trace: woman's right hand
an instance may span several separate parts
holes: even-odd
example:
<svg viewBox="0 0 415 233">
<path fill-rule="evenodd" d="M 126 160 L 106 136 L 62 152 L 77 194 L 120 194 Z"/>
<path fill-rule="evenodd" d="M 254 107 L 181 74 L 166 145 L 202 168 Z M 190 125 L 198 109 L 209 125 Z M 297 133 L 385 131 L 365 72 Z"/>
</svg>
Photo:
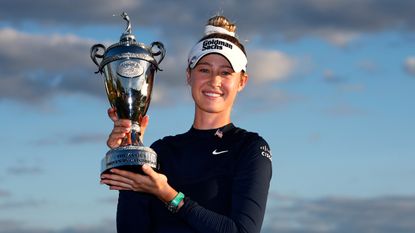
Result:
<svg viewBox="0 0 415 233">
<path fill-rule="evenodd" d="M 123 140 L 131 130 L 131 121 L 127 119 L 119 119 L 114 108 L 109 108 L 108 111 L 108 115 L 113 122 L 114 122 L 114 126 L 112 131 L 108 138 L 107 143 L 108 147 L 112 149 L 120 146 Z M 144 133 L 148 124 L 149 119 L 147 115 L 142 118 L 142 120 L 140 124 L 141 131 L 140 140 L 143 141 L 143 139 Z"/>
</svg>

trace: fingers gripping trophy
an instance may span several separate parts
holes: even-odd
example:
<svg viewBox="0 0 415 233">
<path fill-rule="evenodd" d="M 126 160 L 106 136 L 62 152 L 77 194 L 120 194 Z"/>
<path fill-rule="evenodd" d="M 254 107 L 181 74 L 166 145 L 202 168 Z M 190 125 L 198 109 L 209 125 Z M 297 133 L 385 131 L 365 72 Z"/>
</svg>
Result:
<svg viewBox="0 0 415 233">
<path fill-rule="evenodd" d="M 158 170 L 157 154 L 150 148 L 144 146 L 140 139 L 141 132 L 140 127 L 141 120 L 145 115 L 148 109 L 150 103 L 155 73 L 162 70 L 158 67 L 165 55 L 164 45 L 160 42 L 154 42 L 147 46 L 137 41 L 131 31 L 131 24 L 129 16 L 125 12 L 121 15 L 128 24 L 118 43 L 114 44 L 107 48 L 101 44 L 96 44 L 91 47 L 90 53 L 92 61 L 97 65 L 98 69 L 97 73 L 103 74 L 106 91 L 111 107 L 115 109 L 117 114 L 120 119 L 127 119 L 131 121 L 131 130 L 122 141 L 120 147 L 109 150 L 106 154 L 101 163 L 101 173 L 106 173 L 113 168 L 117 168 L 132 171 L 138 173 L 142 173 L 141 166 L 144 164 L 148 164 L 154 169 Z"/>
</svg>

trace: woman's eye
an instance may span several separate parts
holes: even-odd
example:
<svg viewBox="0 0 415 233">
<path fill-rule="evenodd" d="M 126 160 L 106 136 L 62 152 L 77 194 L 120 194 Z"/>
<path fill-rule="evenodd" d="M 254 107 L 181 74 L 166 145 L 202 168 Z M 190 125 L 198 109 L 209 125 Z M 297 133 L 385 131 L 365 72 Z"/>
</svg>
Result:
<svg viewBox="0 0 415 233">
<path fill-rule="evenodd" d="M 204 68 L 200 68 L 199 71 L 203 73 L 207 73 L 210 71 L 208 69 Z"/>
<path fill-rule="evenodd" d="M 228 76 L 232 74 L 232 72 L 228 71 L 222 71 L 222 75 L 227 76 Z"/>
</svg>

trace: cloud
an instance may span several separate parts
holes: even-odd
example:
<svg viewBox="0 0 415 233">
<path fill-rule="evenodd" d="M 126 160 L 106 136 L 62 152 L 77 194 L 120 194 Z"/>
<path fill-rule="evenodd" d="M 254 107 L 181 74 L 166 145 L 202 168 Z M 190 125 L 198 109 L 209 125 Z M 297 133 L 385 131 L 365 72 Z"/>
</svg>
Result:
<svg viewBox="0 0 415 233">
<path fill-rule="evenodd" d="M 53 233 L 112 233 L 116 232 L 115 225 L 115 223 L 112 219 L 108 220 L 109 219 L 102 221 L 102 223 L 98 225 L 79 226 L 64 228 L 66 229 L 58 230 L 54 231 Z"/>
<path fill-rule="evenodd" d="M 277 110 L 283 106 L 304 99 L 304 97 L 297 94 L 291 93 L 276 87 L 278 82 L 286 81 L 294 78 L 298 74 L 305 71 L 307 68 L 307 61 L 295 58 L 292 57 L 282 52 L 275 50 L 268 51 L 259 49 L 255 49 L 248 53 L 249 60 L 253 62 L 248 62 L 248 69 L 249 79 L 248 84 L 244 90 L 240 93 L 237 101 L 236 108 L 245 111 L 272 111 Z"/>
<path fill-rule="evenodd" d="M 101 144 L 106 141 L 108 136 L 107 134 L 95 133 L 82 133 L 84 134 L 74 135 L 50 135 L 49 137 L 36 139 L 30 142 L 30 144 L 43 147 L 44 146 L 49 147 L 47 146 L 56 145 L 67 144 L 72 145 L 89 144 L 93 144 L 97 143 Z"/>
<path fill-rule="evenodd" d="M 331 43 L 340 47 L 344 47 L 348 45 L 351 42 L 358 38 L 359 36 L 357 32 L 352 32 L 332 30 L 327 30 L 329 31 L 324 31 L 320 33 L 317 34 L 319 34 L 324 38 Z"/>
<path fill-rule="evenodd" d="M 275 111 L 288 104 L 305 99 L 305 97 L 300 95 L 289 93 L 283 90 L 275 88 L 269 85 L 257 85 L 249 85 L 240 93 L 236 102 L 235 113 L 238 114 L 238 110 L 243 110 L 243 112 L 262 112 Z"/>
<path fill-rule="evenodd" d="M 19 24 L 29 21 L 36 21 L 46 25 L 61 24 L 70 24 L 78 26 L 92 23 L 93 22 L 112 23 L 116 22 L 112 16 L 126 10 L 135 11 L 139 9 L 142 1 L 128 0 L 120 0 L 116 2 L 112 1 L 92 0 L 85 1 L 79 0 L 74 0 L 70 2 L 49 0 L 38 0 L 35 4 L 29 0 L 17 0 L 13 1 L 6 1 L 0 11 L 0 14 L 6 19 L 10 20 L 12 23 Z"/>
<path fill-rule="evenodd" d="M 324 69 L 323 75 L 324 81 L 331 84 L 339 84 L 344 83 L 348 80 L 346 78 L 337 74 L 330 69 L 326 69 L 325 71 Z"/>
<path fill-rule="evenodd" d="M 4 99 L 17 101 L 21 103 L 31 104 L 39 104 L 57 95 L 80 94 L 88 95 L 98 97 L 106 101 L 104 85 L 100 75 L 93 73 L 96 69 L 88 55 L 90 48 L 95 42 L 72 35 L 58 35 L 50 36 L 29 34 L 9 28 L 2 28 L 0 32 L 0 100 Z M 185 55 L 178 53 L 165 59 L 161 66 L 165 71 L 157 73 L 155 82 L 159 92 L 154 91 L 153 101 L 158 101 L 166 103 L 174 103 L 181 100 L 183 97 L 178 96 L 175 89 L 185 87 Z M 178 56 L 182 62 L 177 62 Z"/>
<path fill-rule="evenodd" d="M 57 95 L 80 94 L 89 95 L 105 99 L 105 90 L 100 75 L 93 74 L 95 68 L 87 55 L 90 47 L 95 42 L 70 35 L 63 36 L 57 35 L 51 37 L 43 35 L 33 35 L 7 28 L 0 30 L 0 45 L 0 56 L 4 62 L 0 63 L 0 76 L 0 99 L 13 100 L 32 105 L 42 103 Z M 189 94 L 185 79 L 185 63 L 187 51 L 183 50 L 165 58 L 161 66 L 164 71 L 157 72 L 152 102 L 163 105 L 169 105 L 188 100 Z M 253 61 L 259 61 L 252 64 L 252 69 L 250 73 L 252 82 L 257 84 L 286 79 L 292 74 L 296 64 L 296 60 L 283 53 L 276 51 L 253 50 L 252 57 Z M 88 135 L 81 138 L 75 138 L 67 139 L 72 143 L 78 143 L 84 141 L 99 140 L 100 135 Z M 42 139 L 36 143 L 48 145 L 55 142 L 55 139 Z M 15 41 L 20 42 L 15 46 L 7 46 Z M 257 92 L 256 97 L 262 92 L 258 89 L 252 89 Z"/>
<path fill-rule="evenodd" d="M 263 83 L 273 81 L 278 81 L 286 79 L 290 77 L 293 73 L 296 67 L 296 61 L 288 55 L 278 51 L 255 50 L 249 54 L 248 53 L 249 59 L 252 62 L 248 64 L 248 74 L 252 74 L 251 81 L 258 83 Z"/>
<path fill-rule="evenodd" d="M 223 2 L 219 0 L 206 2 L 202 1 L 195 5 L 193 1 L 187 0 L 170 1 L 164 0 L 155 2 L 148 0 L 137 1 L 131 0 L 124 0 L 115 2 L 111 1 L 92 0 L 88 1 L 76 0 L 68 2 L 49 0 L 38 0 L 35 5 L 29 0 L 17 0 L 7 2 L 0 10 L 0 16 L 15 24 L 20 24 L 27 21 L 36 21 L 42 24 L 58 24 L 78 26 L 98 24 L 120 24 L 110 16 L 126 11 L 133 17 L 137 25 L 143 25 L 147 27 L 164 27 L 161 32 L 172 32 L 196 35 L 196 31 L 207 18 L 218 13 L 223 13 L 236 20 L 243 30 L 245 35 L 263 35 L 265 39 L 279 34 L 290 38 L 311 35 L 321 36 L 340 44 L 361 33 L 381 31 L 393 28 L 408 30 L 415 30 L 415 23 L 412 19 L 415 3 L 411 1 L 396 1 L 392 3 L 388 0 L 363 0 L 339 1 L 321 0 L 299 1 L 281 0 L 277 1 L 271 0 L 251 1 L 247 0 Z M 353 8 L 353 14 L 349 10 Z"/>
<path fill-rule="evenodd" d="M 49 229 L 46 227 L 31 227 L 24 223 L 24 222 L 12 220 L 0 220 L 0 233 L 112 233 L 116 232 L 114 219 L 104 219 L 96 225 L 84 225 L 72 226 L 60 229 Z"/>
<path fill-rule="evenodd" d="M 92 64 L 86 54 L 92 42 L 73 35 L 55 35 L 49 36 L 28 34 L 9 28 L 2 28 L 0 32 L 0 100 L 5 99 L 10 99 L 26 103 L 38 103 L 43 101 L 56 94 L 79 93 L 88 93 L 91 95 L 102 95 L 102 90 L 101 85 L 98 85 L 99 81 L 95 79 L 92 74 Z"/>
<path fill-rule="evenodd" d="M 9 167 L 7 170 L 8 173 L 12 175 L 38 175 L 43 173 L 45 171 L 40 167 L 36 166 L 32 166 L 21 165 L 17 166 Z"/>
<path fill-rule="evenodd" d="M 61 229 L 49 229 L 46 227 L 32 227 L 28 226 L 23 222 L 10 219 L 0 219 L 0 233 L 112 233 L 116 232 L 115 225 L 115 221 L 112 219 L 103 219 L 99 224 L 93 225 L 84 225 L 72 226 Z"/>
<path fill-rule="evenodd" d="M 22 233 L 25 231 L 17 230 L 21 228 L 23 223 L 20 221 L 8 219 L 0 219 L 0 233 Z M 32 233 L 37 232 L 41 233 L 39 231 L 35 231 Z"/>
<path fill-rule="evenodd" d="M 306 140 L 310 143 L 317 143 L 321 141 L 321 134 L 316 132 L 311 133 L 309 134 L 307 139 L 309 140 Z"/>
<path fill-rule="evenodd" d="M 277 198 L 270 201 L 280 204 L 269 207 L 268 212 L 268 224 L 264 226 L 263 233 L 277 232 L 286 233 L 339 233 L 362 232 L 372 232 L 383 233 L 398 232 L 407 233 L 415 231 L 415 223 L 413 220 L 415 217 L 415 196 L 392 196 L 390 197 L 358 198 L 352 197 L 331 197 L 315 199 L 303 199 L 294 197 L 282 199 Z"/>
<path fill-rule="evenodd" d="M 40 175 L 44 173 L 45 169 L 41 165 L 41 161 L 38 159 L 34 161 L 27 160 L 21 159 L 17 159 L 15 163 L 14 164 L 4 168 L 7 175 L 20 176 L 29 176 Z"/>
<path fill-rule="evenodd" d="M 270 192 L 266 216 L 266 221 L 261 232 L 266 233 L 280 232 L 281 233 L 336 233 L 367 232 L 388 233 L 392 232 L 409 233 L 415 232 L 415 223 L 413 220 L 415 217 L 415 196 L 390 196 L 366 198 L 350 197 L 326 197 L 313 199 L 309 199 L 287 195 L 282 195 Z M 23 222 L 11 219 L 0 219 L 0 233 L 38 233 L 42 232 L 49 233 L 111 233 L 115 231 L 115 223 L 114 219 L 105 219 L 101 222 L 95 225 L 89 225 L 73 226 L 55 230 L 44 228 L 30 228 Z"/>
<path fill-rule="evenodd" d="M 368 113 L 364 110 L 351 105 L 347 103 L 339 103 L 335 105 L 326 109 L 325 112 L 330 115 L 336 117 L 356 116 L 363 115 L 367 114 Z"/>
<path fill-rule="evenodd" d="M 371 60 L 363 60 L 358 63 L 358 68 L 361 70 L 372 74 L 380 70 L 378 64 Z"/>
<path fill-rule="evenodd" d="M 353 93 L 362 92 L 366 90 L 366 86 L 364 84 L 360 83 L 352 83 L 348 82 L 350 81 L 346 76 L 337 74 L 333 70 L 329 69 L 327 69 L 323 71 L 323 78 L 324 82 L 331 85 L 335 85 L 338 89 L 339 91 L 347 93 Z M 345 106 L 345 104 L 341 105 L 343 106 L 337 106 L 331 110 L 329 111 L 332 113 L 339 113 L 343 112 L 343 113 L 347 112 L 351 113 L 354 111 L 350 111 L 352 108 L 349 106 Z M 348 110 L 346 112 L 346 109 L 350 109 Z M 356 111 L 355 111 L 356 114 L 358 112 Z"/>
<path fill-rule="evenodd" d="M 107 135 L 99 134 L 84 134 L 80 135 L 76 135 L 69 138 L 68 141 L 69 144 L 76 144 L 93 143 L 101 143 L 106 141 L 108 137 Z"/>
<path fill-rule="evenodd" d="M 114 26 L 124 28 L 124 21 L 111 16 L 127 10 L 132 20 L 133 28 L 143 28 L 149 30 L 166 45 L 167 55 L 161 66 L 165 71 L 157 73 L 156 84 L 161 91 L 154 93 L 153 101 L 165 104 L 174 104 L 186 98 L 185 69 L 186 56 L 190 48 L 201 35 L 207 18 L 218 13 L 223 13 L 238 24 L 238 34 L 242 40 L 254 41 L 252 51 L 248 51 L 250 57 L 249 70 L 252 82 L 265 83 L 287 79 L 301 65 L 298 60 L 289 55 L 275 50 L 270 52 L 266 49 L 280 38 L 295 39 L 306 37 L 319 37 L 338 45 L 343 46 L 356 38 L 361 34 L 390 30 L 402 29 L 413 32 L 415 26 L 410 9 L 415 8 L 415 2 L 407 1 L 399 1 L 392 4 L 387 0 L 338 1 L 318 0 L 307 1 L 265 0 L 258 2 L 246 1 L 202 1 L 195 5 L 191 0 L 170 1 L 164 0 L 155 2 L 146 0 L 138 1 L 131 0 L 111 1 L 92 0 L 88 1 L 75 0 L 70 2 L 39 0 L 34 4 L 28 0 L 6 1 L 0 9 L 0 14 L 4 18 L 0 32 L 0 100 L 11 100 L 33 105 L 47 101 L 57 95 L 83 94 L 105 99 L 105 92 L 99 76 L 92 73 L 96 68 L 88 57 L 90 47 L 97 42 L 78 35 L 93 36 L 96 25 L 105 31 Z M 43 34 L 30 34 L 27 25 L 30 25 Z M 70 31 L 72 34 L 56 34 L 61 31 Z M 353 14 L 344 9 L 354 9 Z M 91 29 L 90 34 L 84 32 Z M 257 43 L 265 40 L 267 43 Z"/>
<path fill-rule="evenodd" d="M 410 56 L 405 60 L 404 65 L 405 71 L 409 74 L 413 76 L 415 76 L 415 56 Z"/>
<path fill-rule="evenodd" d="M 339 87 L 341 91 L 346 92 L 362 92 L 366 90 L 366 86 L 363 84 L 341 84 Z"/>
<path fill-rule="evenodd" d="M 0 203 L 0 210 L 10 209 L 25 208 L 38 208 L 43 206 L 47 204 L 47 201 L 43 200 L 39 200 L 29 199 L 28 200 L 16 201 L 10 201 L 2 203 Z"/>
<path fill-rule="evenodd" d="M 11 195 L 11 193 L 10 192 L 6 190 L 0 189 L 0 198 L 4 198 L 12 196 Z"/>
</svg>

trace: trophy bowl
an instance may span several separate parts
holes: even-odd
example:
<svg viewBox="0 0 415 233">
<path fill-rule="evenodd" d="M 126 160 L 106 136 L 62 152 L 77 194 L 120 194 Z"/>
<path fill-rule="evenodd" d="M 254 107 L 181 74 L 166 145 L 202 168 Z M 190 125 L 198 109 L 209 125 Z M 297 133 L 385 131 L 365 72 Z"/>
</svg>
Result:
<svg viewBox="0 0 415 233">
<path fill-rule="evenodd" d="M 141 132 L 140 123 L 149 108 L 155 73 L 160 70 L 159 66 L 165 55 L 164 45 L 160 42 L 153 42 L 149 47 L 136 41 L 135 37 L 131 32 L 131 24 L 128 16 L 125 12 L 121 15 L 127 22 L 127 27 L 125 31 L 122 35 L 119 42 L 107 48 L 101 44 L 96 44 L 91 47 L 91 58 L 98 68 L 97 73 L 103 74 L 106 93 L 111 107 L 115 109 L 119 119 L 127 119 L 131 121 L 131 130 L 122 141 L 121 145 L 108 151 L 101 162 L 101 173 L 108 173 L 110 169 L 115 168 L 131 171 L 137 173 L 142 173 L 141 165 L 146 164 L 150 165 L 153 169 L 158 170 L 157 154 L 151 148 L 144 146 L 140 139 Z"/>
</svg>

